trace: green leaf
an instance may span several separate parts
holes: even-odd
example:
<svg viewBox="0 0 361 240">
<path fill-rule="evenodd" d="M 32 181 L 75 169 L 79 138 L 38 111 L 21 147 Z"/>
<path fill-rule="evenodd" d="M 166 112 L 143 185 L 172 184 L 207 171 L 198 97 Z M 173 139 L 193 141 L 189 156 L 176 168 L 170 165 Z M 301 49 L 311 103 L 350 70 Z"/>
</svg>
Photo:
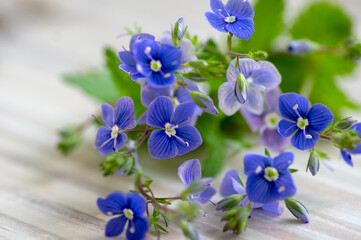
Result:
<svg viewBox="0 0 361 240">
<path fill-rule="evenodd" d="M 271 157 L 271 155 L 268 149 L 266 147 L 265 150 L 265 154 L 266 156 Z"/>
<path fill-rule="evenodd" d="M 298 169 L 288 168 L 290 169 L 288 169 L 290 173 L 294 173 L 298 171 Z"/>
<path fill-rule="evenodd" d="M 80 89 L 87 94 L 103 102 L 107 102 L 109 103 L 117 100 L 120 96 L 119 92 L 117 91 L 112 79 L 111 73 L 107 70 L 93 70 L 84 73 L 68 74 L 63 76 L 63 80 L 67 83 L 71 84 L 75 86 Z"/>
<path fill-rule="evenodd" d="M 339 7 L 326 2 L 319 2 L 313 4 L 305 11 L 301 14 L 295 23 L 291 30 L 292 38 L 299 39 L 306 38 L 315 42 L 328 46 L 337 46 L 351 36 L 351 22 L 347 14 Z"/>
</svg>

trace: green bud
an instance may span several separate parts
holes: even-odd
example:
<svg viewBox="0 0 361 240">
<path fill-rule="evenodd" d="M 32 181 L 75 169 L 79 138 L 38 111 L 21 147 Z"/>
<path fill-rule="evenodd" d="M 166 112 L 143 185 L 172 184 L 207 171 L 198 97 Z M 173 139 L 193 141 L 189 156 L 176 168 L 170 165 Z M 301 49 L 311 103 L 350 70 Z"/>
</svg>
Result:
<svg viewBox="0 0 361 240">
<path fill-rule="evenodd" d="M 207 61 L 200 59 L 201 60 L 196 60 L 187 62 L 185 65 L 187 67 L 195 68 L 198 69 L 202 68 L 206 68 L 210 65 L 207 62 Z"/>
<path fill-rule="evenodd" d="M 295 217 L 306 223 L 310 222 L 309 221 L 308 211 L 306 207 L 299 201 L 294 198 L 287 198 L 284 200 L 287 208 Z"/>
<path fill-rule="evenodd" d="M 72 151 L 78 147 L 82 141 L 82 137 L 80 133 L 76 130 L 79 128 L 75 125 L 68 125 L 59 130 L 58 133 L 60 137 L 60 139 L 57 145 L 58 149 L 65 155 L 69 154 Z"/>
<path fill-rule="evenodd" d="M 117 152 L 109 154 L 108 154 L 102 161 L 99 166 L 101 167 L 104 173 L 104 176 L 108 176 L 113 175 L 118 172 L 121 174 L 124 174 L 129 175 L 133 173 L 133 169 L 135 162 L 135 160 L 133 154 L 126 153 L 122 152 Z"/>
<path fill-rule="evenodd" d="M 242 73 L 239 73 L 236 80 L 235 88 L 234 93 L 238 101 L 243 104 L 244 103 L 246 102 L 248 93 L 248 83 L 246 79 Z"/>
<path fill-rule="evenodd" d="M 251 58 L 258 60 L 264 60 L 268 58 L 269 54 L 267 52 L 263 51 L 257 51 L 255 52 L 249 52 L 248 54 L 250 57 Z"/>
<path fill-rule="evenodd" d="M 307 166 L 306 172 L 308 168 L 308 171 L 309 169 L 311 173 L 314 177 L 316 175 L 319 170 L 320 165 L 319 162 L 319 157 L 317 153 L 318 152 L 313 151 L 310 153 L 309 160 Z"/>
<path fill-rule="evenodd" d="M 337 122 L 334 126 L 335 129 L 344 130 L 350 128 L 354 123 L 355 125 L 356 121 L 350 118 L 347 118 Z"/>
<path fill-rule="evenodd" d="M 222 221 L 227 221 L 223 229 L 223 231 L 233 231 L 234 234 L 239 234 L 245 230 L 247 225 L 248 218 L 252 209 L 252 205 L 248 204 L 247 206 L 241 207 L 236 207 L 231 209 L 223 216 Z"/>
<path fill-rule="evenodd" d="M 197 229 L 190 223 L 184 220 L 182 220 L 180 224 L 180 226 L 182 230 L 184 235 L 191 240 L 196 240 L 200 239 L 199 233 Z"/>
<path fill-rule="evenodd" d="M 243 195 L 235 194 L 224 198 L 220 201 L 217 204 L 216 210 L 228 210 L 236 206 L 238 206 L 245 197 L 247 195 Z"/>
<path fill-rule="evenodd" d="M 176 210 L 178 214 L 182 216 L 182 217 L 190 220 L 195 219 L 198 215 L 200 211 L 199 212 L 199 207 L 195 204 L 194 204 L 189 201 L 180 201 L 177 206 Z"/>
<path fill-rule="evenodd" d="M 355 130 L 348 130 L 350 131 L 345 131 L 341 132 L 333 133 L 331 139 L 342 149 L 352 150 L 355 149 L 358 144 L 360 144 L 360 138 Z"/>
<path fill-rule="evenodd" d="M 217 115 L 218 113 L 218 111 L 215 107 L 213 101 L 210 97 L 206 95 L 201 92 L 193 91 L 191 91 L 190 94 L 195 104 L 201 108 L 204 111 L 213 115 Z"/>
<path fill-rule="evenodd" d="M 205 78 L 197 71 L 189 71 L 191 72 L 187 72 L 182 74 L 184 77 L 197 82 L 201 82 L 205 81 Z"/>
</svg>

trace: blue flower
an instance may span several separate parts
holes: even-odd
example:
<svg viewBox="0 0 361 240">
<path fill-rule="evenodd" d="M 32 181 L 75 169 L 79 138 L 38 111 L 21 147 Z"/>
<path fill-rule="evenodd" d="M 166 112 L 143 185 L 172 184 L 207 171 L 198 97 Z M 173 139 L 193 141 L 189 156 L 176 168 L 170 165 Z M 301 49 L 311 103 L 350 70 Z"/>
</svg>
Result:
<svg viewBox="0 0 361 240">
<path fill-rule="evenodd" d="M 279 88 L 275 88 L 271 90 L 264 93 L 264 97 L 267 109 L 264 109 L 263 113 L 259 115 L 254 114 L 250 112 L 245 108 L 241 108 L 241 112 L 253 132 L 259 131 L 261 138 L 261 144 L 262 144 L 269 149 L 277 152 L 281 152 L 283 150 L 287 147 L 289 143 L 289 139 L 284 137 L 279 134 L 278 129 L 278 124 L 281 119 L 278 109 L 278 100 L 281 93 Z"/>
<path fill-rule="evenodd" d="M 99 152 L 102 156 L 104 156 L 110 153 L 119 151 L 125 144 L 127 139 L 127 135 L 121 131 L 134 128 L 136 125 L 136 121 L 134 113 L 134 104 L 131 98 L 127 97 L 122 97 L 117 103 L 114 109 L 111 105 L 105 103 L 101 105 L 103 122 L 99 120 L 105 126 L 100 126 L 96 135 L 95 147 Z"/>
<path fill-rule="evenodd" d="M 222 182 L 220 189 L 220 194 L 223 198 L 236 194 L 242 195 L 246 194 L 246 190 L 245 189 L 241 184 L 239 180 L 239 175 L 237 170 L 233 169 L 234 170 L 229 170 L 225 175 Z M 279 205 L 279 201 L 269 203 L 265 204 L 255 203 L 252 204 L 253 208 L 261 208 L 264 210 L 280 215 L 283 213 L 283 208 Z M 241 203 L 241 206 L 247 206 L 249 202 L 249 198 L 246 196 Z"/>
<path fill-rule="evenodd" d="M 283 200 L 296 194 L 296 187 L 290 172 L 289 173 L 288 167 L 292 164 L 294 157 L 293 152 L 285 152 L 272 159 L 271 157 L 254 154 L 247 154 L 244 158 L 244 172 L 248 177 L 247 179 L 246 190 L 248 197 L 251 202 L 265 204 Z"/>
<path fill-rule="evenodd" d="M 184 33 L 185 28 L 184 21 L 183 17 L 179 19 L 178 20 L 175 25 L 175 28 L 178 24 L 178 26 L 177 30 L 175 29 L 172 31 L 177 32 L 177 36 L 178 40 L 181 40 Z"/>
<path fill-rule="evenodd" d="M 288 52 L 295 55 L 302 55 L 310 52 L 314 50 L 313 44 L 312 46 L 308 41 L 302 40 L 298 40 L 290 42 L 287 48 Z"/>
<path fill-rule="evenodd" d="M 353 167 L 352 156 L 352 154 L 361 154 L 361 144 L 358 144 L 355 149 L 351 150 L 343 149 L 341 151 L 341 155 L 344 161 L 349 165 Z M 351 127 L 351 130 L 355 130 L 359 137 L 361 138 L 361 123 L 358 123 Z"/>
<path fill-rule="evenodd" d="M 160 159 L 170 158 L 187 153 L 201 145 L 202 139 L 198 131 L 195 127 L 189 125 L 194 112 L 194 104 L 190 102 L 183 103 L 177 106 L 174 111 L 174 104 L 170 98 L 161 96 L 154 100 L 150 105 L 147 111 L 146 121 L 149 126 L 155 127 L 160 129 L 153 130 L 148 140 L 148 148 L 152 157 Z"/>
<path fill-rule="evenodd" d="M 130 51 L 128 51 L 124 49 L 126 51 L 120 51 L 118 52 L 118 56 L 120 60 L 123 64 L 118 67 L 130 75 L 132 80 L 135 80 L 139 78 L 143 78 L 144 77 L 136 68 L 136 60 L 133 53 L 136 43 L 142 39 L 148 39 L 152 40 L 156 39 L 152 35 L 144 33 L 139 33 L 141 34 L 134 34 L 131 39 L 129 45 Z"/>
<path fill-rule="evenodd" d="M 201 167 L 200 163 L 198 159 L 192 159 L 194 160 L 189 160 L 183 163 L 178 169 L 178 175 L 186 187 L 190 185 L 194 182 L 202 179 L 201 172 Z M 204 181 L 200 181 L 198 185 L 202 185 L 196 187 L 202 190 L 198 192 L 196 191 L 193 195 L 189 196 L 189 200 L 193 202 L 194 201 L 196 201 L 202 204 L 209 202 L 211 198 L 215 195 L 216 191 L 213 187 L 211 187 L 209 183 L 212 179 L 210 178 L 203 178 Z"/>
<path fill-rule="evenodd" d="M 232 61 L 227 70 L 227 81 L 220 86 L 218 91 L 219 105 L 220 109 L 227 115 L 232 115 L 241 108 L 242 104 L 250 112 L 254 114 L 262 114 L 264 106 L 264 100 L 261 91 L 271 90 L 277 87 L 281 81 L 281 77 L 278 71 L 271 62 L 261 61 L 257 62 L 252 59 L 239 59 L 239 64 L 236 68 L 236 58 Z M 237 78 L 239 78 L 240 74 L 243 74 L 244 78 L 244 86 L 240 89 Z"/>
<path fill-rule="evenodd" d="M 146 205 L 145 199 L 139 195 L 134 193 L 129 193 L 125 195 L 120 192 L 113 192 L 104 199 L 102 198 L 98 198 L 97 203 L 99 210 L 104 214 L 108 216 L 115 216 L 117 217 L 110 219 L 106 226 L 105 233 L 105 237 L 115 237 L 120 235 L 123 231 L 126 224 L 128 223 L 127 231 L 126 236 L 128 240 L 140 240 L 145 239 L 147 232 L 149 228 L 149 223 L 148 218 L 144 216 Z"/>
<path fill-rule="evenodd" d="M 295 93 L 287 93 L 280 96 L 279 101 L 279 107 L 280 113 L 283 118 L 279 123 L 278 128 L 279 133 L 284 137 L 288 137 L 295 133 L 291 140 L 291 144 L 296 148 L 302 150 L 308 150 L 313 148 L 320 138 L 318 132 L 322 132 L 333 120 L 333 114 L 327 107 L 321 104 L 314 104 L 309 110 L 309 102 L 306 98 Z"/>
<path fill-rule="evenodd" d="M 135 45 L 134 54 L 136 61 L 136 67 L 138 71 L 146 77 L 149 84 L 153 86 L 168 86 L 172 85 L 175 81 L 175 77 L 174 72 L 180 67 L 182 54 L 180 50 L 172 45 L 165 44 L 161 44 L 153 40 L 145 39 L 140 41 Z"/>
<path fill-rule="evenodd" d="M 248 40 L 254 32 L 254 24 L 253 20 L 254 12 L 253 8 L 250 3 L 246 0 L 229 0 L 225 6 L 221 0 L 211 0 L 210 2 L 211 8 L 213 12 L 206 12 L 205 15 L 209 23 L 217 30 L 221 32 L 229 32 L 239 38 Z"/>
</svg>

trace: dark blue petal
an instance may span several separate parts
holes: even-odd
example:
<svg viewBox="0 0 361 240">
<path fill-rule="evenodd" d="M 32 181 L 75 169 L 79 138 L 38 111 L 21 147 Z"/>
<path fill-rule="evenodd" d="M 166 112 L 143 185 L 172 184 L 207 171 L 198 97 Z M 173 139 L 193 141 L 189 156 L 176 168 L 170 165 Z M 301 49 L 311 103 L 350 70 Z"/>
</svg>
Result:
<svg viewBox="0 0 361 240">
<path fill-rule="evenodd" d="M 188 124 L 192 117 L 194 113 L 195 106 L 194 102 L 184 102 L 186 103 L 182 103 L 177 106 L 174 113 L 174 116 L 171 122 L 172 124 L 182 126 Z"/>
<path fill-rule="evenodd" d="M 105 198 L 106 199 L 100 198 L 97 199 L 97 205 L 100 211 L 104 214 L 110 216 L 116 214 L 120 214 L 126 206 L 126 198 L 124 194 L 120 192 L 114 192 L 110 194 Z"/>
<path fill-rule="evenodd" d="M 235 16 L 238 18 L 253 18 L 254 16 L 254 11 L 252 6 L 248 1 L 238 0 L 229 0 L 226 5 L 226 8 L 228 12 L 231 16 Z"/>
<path fill-rule="evenodd" d="M 146 77 L 150 76 L 150 75 L 152 72 L 150 68 L 150 61 L 145 63 L 141 62 L 137 62 L 136 69 L 136 71 L 140 73 L 141 75 L 142 73 L 142 76 Z"/>
<path fill-rule="evenodd" d="M 141 88 L 141 100 L 142 104 L 146 107 L 148 107 L 153 100 L 160 96 L 165 96 L 170 97 L 170 93 L 171 91 L 170 87 L 153 87 L 149 85 L 142 85 Z"/>
<path fill-rule="evenodd" d="M 247 196 L 251 202 L 265 204 L 273 202 L 279 200 L 279 195 L 276 187 L 274 182 L 270 182 L 264 178 L 262 174 L 252 174 L 248 177 L 246 185 Z"/>
<path fill-rule="evenodd" d="M 175 143 L 178 148 L 178 155 L 182 155 L 191 151 L 199 147 L 202 143 L 202 139 L 200 134 L 196 128 L 192 126 L 181 126 L 183 127 L 176 128 L 176 134 L 177 138 L 175 138 Z M 187 143 L 189 144 L 185 144 L 185 142 Z"/>
<path fill-rule="evenodd" d="M 281 215 L 283 212 L 283 207 L 281 206 L 279 206 L 279 201 L 276 201 L 271 203 L 265 204 L 261 207 L 261 208 L 267 211 L 274 213 L 278 215 Z"/>
<path fill-rule="evenodd" d="M 174 137 L 169 138 L 167 134 L 166 136 L 165 130 L 161 129 L 162 130 L 153 130 L 148 140 L 148 149 L 150 154 L 153 158 L 162 159 L 175 157 L 178 153 L 178 149 Z"/>
<path fill-rule="evenodd" d="M 124 146 L 127 140 L 127 135 L 124 133 L 118 133 L 118 135 L 116 139 L 115 141 L 114 139 L 114 144 L 116 144 L 112 147 L 114 147 L 114 151 L 117 152 Z"/>
<path fill-rule="evenodd" d="M 131 39 L 130 41 L 129 48 L 130 46 L 130 51 L 133 52 L 135 46 L 140 40 L 144 39 L 155 40 L 155 37 L 152 35 L 144 33 L 140 33 L 138 34 L 134 34 Z"/>
<path fill-rule="evenodd" d="M 108 221 L 107 226 L 106 224 L 105 235 L 107 237 L 114 237 L 118 236 L 123 232 L 125 225 L 127 221 L 127 218 L 123 216 L 119 216 L 121 217 L 114 218 Z"/>
<path fill-rule="evenodd" d="M 284 137 L 288 137 L 292 135 L 296 130 L 300 130 L 299 129 L 296 122 L 292 122 L 287 120 L 282 119 L 279 123 L 278 127 L 278 131 L 280 135 Z"/>
<path fill-rule="evenodd" d="M 245 191 L 238 179 L 239 175 L 237 170 L 233 169 L 234 170 L 229 170 L 225 175 L 222 181 L 222 183 L 219 192 L 222 197 L 226 197 L 235 194 L 244 194 L 245 192 Z M 233 180 L 236 180 L 240 186 L 234 188 L 234 185 Z M 243 191 L 238 191 L 242 189 L 243 188 Z"/>
<path fill-rule="evenodd" d="M 281 79 L 276 76 L 275 73 L 267 69 L 261 68 L 259 68 L 252 73 L 251 77 L 253 80 L 252 84 L 255 85 L 263 90 L 268 90 L 272 89 L 276 87 L 280 84 Z"/>
<path fill-rule="evenodd" d="M 180 50 L 172 45 L 165 44 L 161 44 L 158 50 L 158 60 L 160 60 L 162 64 L 162 68 L 161 69 L 163 73 L 171 73 L 175 71 L 180 67 L 182 54 Z"/>
<path fill-rule="evenodd" d="M 137 62 L 148 66 L 151 60 L 145 52 L 146 48 L 150 48 L 150 50 L 149 55 L 154 57 L 158 55 L 158 51 L 159 43 L 155 42 L 157 41 L 146 39 L 142 39 L 144 40 L 139 40 L 135 46 L 133 53 L 135 58 Z"/>
<path fill-rule="evenodd" d="M 229 82 L 225 82 L 219 87 L 218 92 L 219 107 L 225 114 L 229 116 L 234 114 L 236 112 L 241 108 L 241 104 L 237 99 L 234 92 L 234 85 L 230 85 L 233 84 Z"/>
<path fill-rule="evenodd" d="M 310 135 L 313 137 L 310 139 L 306 139 L 306 138 L 303 131 L 301 130 L 297 131 L 293 137 L 291 139 L 291 143 L 294 147 L 303 151 L 312 149 L 319 140 L 320 139 L 320 135 L 312 130 L 308 129 L 306 129 L 306 134 Z"/>
<path fill-rule="evenodd" d="M 127 207 L 129 207 L 131 209 L 135 216 L 136 216 L 140 217 L 144 215 L 146 207 L 146 203 L 144 198 L 138 194 L 134 193 L 129 193 L 126 195 L 127 199 Z"/>
<path fill-rule="evenodd" d="M 155 127 L 163 128 L 166 123 L 170 123 L 173 115 L 173 111 L 174 107 L 173 103 L 171 99 L 163 96 L 156 98 L 149 106 L 148 110 L 147 111 L 147 115 L 146 120 L 148 125 Z"/>
<path fill-rule="evenodd" d="M 226 27 L 227 30 L 235 35 L 237 38 L 242 39 L 249 40 L 249 39 L 252 35 L 254 31 L 254 21 L 251 19 L 247 18 L 243 18 L 241 19 L 237 19 L 235 22 L 227 24 Z"/>
<path fill-rule="evenodd" d="M 210 200 L 216 193 L 217 192 L 216 189 L 210 186 L 208 187 L 198 195 L 197 194 L 197 198 L 201 204 L 204 204 L 210 201 Z"/>
<path fill-rule="evenodd" d="M 226 26 L 227 26 L 227 24 L 222 17 L 214 13 L 208 12 L 207 13 L 206 11 L 205 16 L 212 27 L 221 32 L 227 32 L 229 31 Z"/>
<path fill-rule="evenodd" d="M 361 154 L 361 144 L 358 144 L 355 149 L 351 150 L 348 150 L 349 153 L 354 154 Z"/>
<path fill-rule="evenodd" d="M 283 200 L 286 198 L 291 197 L 295 195 L 297 191 L 294 181 L 291 174 L 287 169 L 286 171 L 280 172 L 278 173 L 280 174 L 278 180 L 276 180 L 276 186 L 277 190 L 278 200 Z"/>
<path fill-rule="evenodd" d="M 104 123 L 110 128 L 112 128 L 114 124 L 113 115 L 113 107 L 111 105 L 104 103 L 101 106 L 102 116 Z"/>
<path fill-rule="evenodd" d="M 359 137 L 361 137 L 361 123 L 357 123 L 351 127 L 351 129 L 356 131 Z"/>
<path fill-rule="evenodd" d="M 136 125 L 136 121 L 134 111 L 134 105 L 133 100 L 129 97 L 122 97 L 117 103 L 114 109 L 114 124 L 116 124 L 120 129 L 121 130 L 134 128 Z"/>
<path fill-rule="evenodd" d="M 255 173 L 257 174 L 263 172 L 263 170 L 267 167 L 272 165 L 272 160 L 270 157 L 256 154 L 246 154 L 244 158 L 244 172 L 246 175 L 250 175 Z"/>
<path fill-rule="evenodd" d="M 278 129 L 267 129 L 269 128 L 265 129 L 261 132 L 261 144 L 262 144 L 269 149 L 276 152 L 280 152 L 284 150 L 289 144 L 289 139 L 282 136 L 281 136 L 277 130 Z"/>
<path fill-rule="evenodd" d="M 285 93 L 280 96 L 279 101 L 279 108 L 281 116 L 289 120 L 294 121 L 296 122 L 299 117 L 296 112 L 294 108 L 297 103 L 297 110 L 301 117 L 305 117 L 307 112 L 309 108 L 309 103 L 308 99 L 303 96 L 299 95 L 295 93 Z"/>
<path fill-rule="evenodd" d="M 127 240 L 141 240 L 145 239 L 147 231 L 148 231 L 149 227 L 149 222 L 147 218 L 145 217 L 135 217 L 129 224 L 127 229 L 127 233 L 126 234 Z"/>
<path fill-rule="evenodd" d="M 200 163 L 198 159 L 192 159 L 194 160 L 189 160 L 185 162 L 180 166 L 178 168 L 178 175 L 180 179 L 181 179 L 185 186 L 187 186 L 194 182 L 196 180 L 200 179 L 201 177 L 201 167 Z"/>
<path fill-rule="evenodd" d="M 172 85 L 175 81 L 175 76 L 173 73 L 169 73 L 171 74 L 165 78 L 163 74 L 160 72 L 151 72 L 147 79 L 148 83 L 153 86 L 156 87 L 163 87 Z"/>
<path fill-rule="evenodd" d="M 306 119 L 308 119 L 309 125 L 308 127 L 313 130 L 317 132 L 321 132 L 326 129 L 327 126 L 332 123 L 334 116 L 330 110 L 330 109 L 325 106 L 321 104 L 314 104 L 310 109 L 308 113 L 307 114 Z"/>
<path fill-rule="evenodd" d="M 192 97 L 191 97 L 189 92 L 186 90 L 182 88 L 176 88 L 174 91 L 174 97 L 176 97 L 179 103 L 187 102 L 192 101 L 193 101 Z M 187 87 L 188 89 L 192 91 L 188 86 Z"/>
<path fill-rule="evenodd" d="M 211 8 L 214 13 L 217 13 L 219 9 L 220 11 L 220 12 L 223 16 L 227 16 L 228 15 L 225 10 L 225 6 L 223 5 L 222 0 L 211 0 L 210 3 Z"/>
<path fill-rule="evenodd" d="M 348 151 L 342 150 L 341 151 L 341 155 L 343 159 L 346 163 L 352 167 L 353 167 L 352 157 L 350 153 Z"/>
<path fill-rule="evenodd" d="M 127 51 L 120 51 L 119 53 L 118 51 L 118 56 L 120 60 L 122 63 L 122 64 L 134 67 L 136 66 L 136 60 L 132 53 Z"/>
<path fill-rule="evenodd" d="M 115 140 L 111 139 L 111 130 L 103 126 L 100 126 L 97 132 L 95 139 L 95 147 L 101 155 L 101 156 L 105 156 L 110 153 L 114 152 L 114 141 Z"/>
<path fill-rule="evenodd" d="M 282 153 L 278 156 L 273 159 L 273 167 L 277 169 L 278 172 L 282 171 L 287 170 L 289 166 L 293 163 L 294 158 L 294 154 L 291 152 L 286 152 Z"/>
</svg>

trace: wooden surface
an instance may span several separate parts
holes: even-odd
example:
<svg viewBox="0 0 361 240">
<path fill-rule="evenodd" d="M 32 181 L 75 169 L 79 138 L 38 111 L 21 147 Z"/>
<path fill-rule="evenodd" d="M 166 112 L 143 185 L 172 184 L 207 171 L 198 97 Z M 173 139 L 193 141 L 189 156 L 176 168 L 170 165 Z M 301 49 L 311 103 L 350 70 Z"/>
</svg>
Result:
<svg viewBox="0 0 361 240">
<path fill-rule="evenodd" d="M 189 7 L 193 1 L 187 0 L 180 6 L 170 1 L 145 1 L 124 4 L 119 1 L 88 1 L 84 0 L 64 1 L 26 1 L 0 0 L 0 185 L 0 239 L 103 239 L 104 227 L 108 218 L 100 213 L 95 204 L 98 197 L 103 197 L 115 190 L 126 191 L 132 187 L 132 180 L 122 176 L 103 178 L 98 168 L 99 157 L 93 148 L 94 127 L 86 132 L 87 139 L 80 149 L 65 158 L 55 150 L 56 139 L 56 129 L 67 123 L 82 121 L 98 110 L 99 104 L 87 98 L 76 90 L 62 83 L 60 74 L 102 64 L 101 47 L 107 43 L 117 47 L 128 44 L 126 38 L 118 39 L 114 36 L 123 32 L 123 27 L 137 21 L 146 31 L 158 34 L 181 16 L 185 16 L 194 32 L 199 32 L 203 39 L 215 32 L 205 23 L 202 13 L 208 9 L 208 1 L 200 1 L 193 7 Z M 302 170 L 294 175 L 298 188 L 297 198 L 307 206 L 310 212 L 310 224 L 303 224 L 296 220 L 287 211 L 279 218 L 256 210 L 250 219 L 247 231 L 238 238 L 245 239 L 361 239 L 361 157 L 355 157 L 355 168 L 350 168 L 341 160 L 338 152 L 331 149 L 333 173 L 321 165 L 321 172 L 315 177 L 302 171 L 306 165 L 307 154 L 297 152 L 294 168 Z M 146 172 L 154 178 L 154 188 L 157 195 L 164 197 L 181 192 L 182 184 L 175 174 L 181 161 L 141 160 Z M 211 206 L 206 206 L 207 216 L 196 221 L 196 226 L 202 230 L 204 239 L 232 239 L 237 237 L 221 231 L 220 215 L 213 210 Z M 361 102 L 360 92 L 360 78 L 343 85 L 355 99 Z M 236 168 L 242 172 L 242 154 L 232 159 L 227 159 L 227 169 Z M 183 239 L 178 229 L 171 225 L 171 234 L 163 235 L 163 239 Z M 357 13 L 357 0 L 343 2 L 351 13 Z M 298 1 L 291 1 L 292 13 L 299 5 Z M 356 25 L 356 32 L 360 37 L 360 25 Z M 221 179 L 217 179 L 214 185 L 219 188 Z M 359 113 L 345 113 L 355 115 L 361 120 Z M 261 147 L 251 151 L 261 153 Z M 360 23 L 360 16 L 354 15 L 356 20 Z M 149 239 L 157 238 L 150 234 Z M 195 153 L 189 157 L 196 158 Z"/>
</svg>

